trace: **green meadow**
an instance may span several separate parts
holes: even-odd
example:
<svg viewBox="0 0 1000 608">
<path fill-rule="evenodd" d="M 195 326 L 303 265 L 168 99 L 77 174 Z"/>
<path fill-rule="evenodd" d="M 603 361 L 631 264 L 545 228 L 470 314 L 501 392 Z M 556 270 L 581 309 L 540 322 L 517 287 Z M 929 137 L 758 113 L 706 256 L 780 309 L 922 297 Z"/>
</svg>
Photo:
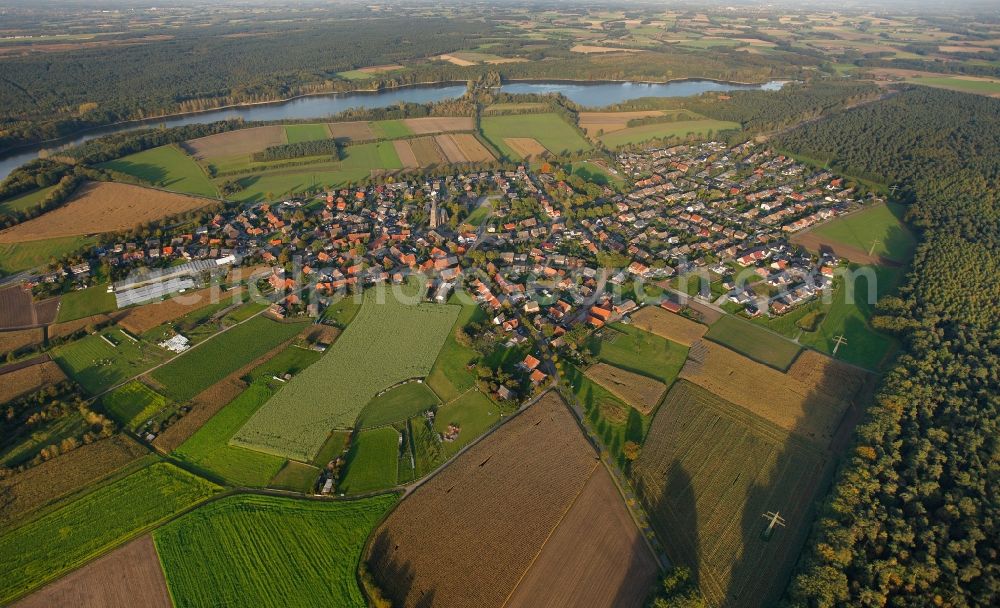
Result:
<svg viewBox="0 0 1000 608">
<path fill-rule="evenodd" d="M 215 198 L 219 196 L 218 190 L 201 168 L 194 160 L 175 145 L 165 145 L 101 164 L 100 166 L 131 175 L 163 189 Z"/>
</svg>

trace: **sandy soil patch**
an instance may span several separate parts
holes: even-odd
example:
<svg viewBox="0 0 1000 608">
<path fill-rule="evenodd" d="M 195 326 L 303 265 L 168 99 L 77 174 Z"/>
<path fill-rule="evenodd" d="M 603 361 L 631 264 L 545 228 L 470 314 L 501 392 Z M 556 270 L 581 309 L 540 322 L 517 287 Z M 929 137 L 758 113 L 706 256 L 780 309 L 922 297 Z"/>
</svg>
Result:
<svg viewBox="0 0 1000 608">
<path fill-rule="evenodd" d="M 404 169 L 410 169 L 419 168 L 419 164 L 413 150 L 407 140 L 394 140 L 392 143 L 397 154 Z"/>
<path fill-rule="evenodd" d="M 352 121 L 350 122 L 326 123 L 329 129 L 333 138 L 354 141 L 367 141 L 375 139 L 376 137 L 367 121 Z"/>
<path fill-rule="evenodd" d="M 261 151 L 268 147 L 288 143 L 284 127 L 279 125 L 273 125 L 232 131 L 190 140 L 184 144 L 194 158 L 201 160 L 211 158 L 246 155 Z"/>
<path fill-rule="evenodd" d="M 528 158 L 534 156 L 547 152 L 547 149 L 534 138 L 513 137 L 511 138 L 504 138 L 504 142 L 509 147 L 517 154 L 524 158 Z"/>
<path fill-rule="evenodd" d="M 161 191 L 138 186 L 111 182 L 89 182 L 80 187 L 71 200 L 62 206 L 39 217 L 11 228 L 0 233 L 0 243 L 12 243 L 126 230 L 141 224 L 200 208 L 217 202 L 210 199 Z"/>
<path fill-rule="evenodd" d="M 656 306 L 647 306 L 631 315 L 633 325 L 643 330 L 660 336 L 672 341 L 686 346 L 690 346 L 707 332 L 708 327 L 696 322 Z"/>
<path fill-rule="evenodd" d="M 0 403 L 4 403 L 20 396 L 34 392 L 48 385 L 66 380 L 66 376 L 55 362 L 45 361 L 40 363 L 4 374 L 0 378 Z"/>
<path fill-rule="evenodd" d="M 452 132 L 459 131 L 472 131 L 474 128 L 474 121 L 472 117 L 423 117 L 421 118 L 411 118 L 403 120 L 404 124 L 416 135 Z"/>
</svg>

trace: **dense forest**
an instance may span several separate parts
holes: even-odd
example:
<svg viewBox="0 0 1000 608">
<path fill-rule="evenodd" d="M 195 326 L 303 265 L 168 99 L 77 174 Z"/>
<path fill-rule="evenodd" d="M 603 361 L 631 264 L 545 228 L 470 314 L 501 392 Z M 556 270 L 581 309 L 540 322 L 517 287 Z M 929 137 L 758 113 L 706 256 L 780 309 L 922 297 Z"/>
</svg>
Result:
<svg viewBox="0 0 1000 608">
<path fill-rule="evenodd" d="M 902 336 L 905 347 L 895 367 L 887 375 L 875 402 L 856 434 L 856 444 L 816 522 L 810 544 L 785 599 L 792 606 L 994 606 L 1000 604 L 1000 503 L 996 500 L 1000 466 L 1000 222 L 1000 99 L 920 88 L 803 127 L 780 138 L 780 146 L 829 163 L 838 170 L 899 185 L 899 196 L 910 205 L 906 220 L 918 230 L 920 242 L 906 283 L 897 295 L 881 300 L 874 325 Z"/>
</svg>

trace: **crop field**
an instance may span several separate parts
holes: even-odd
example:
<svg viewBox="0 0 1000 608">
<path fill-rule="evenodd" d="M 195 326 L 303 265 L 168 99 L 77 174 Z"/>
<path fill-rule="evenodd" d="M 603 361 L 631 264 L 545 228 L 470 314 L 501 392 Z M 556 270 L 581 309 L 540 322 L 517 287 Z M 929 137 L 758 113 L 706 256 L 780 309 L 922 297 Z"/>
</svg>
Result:
<svg viewBox="0 0 1000 608">
<path fill-rule="evenodd" d="M 66 374 L 73 378 L 89 393 L 96 394 L 120 382 L 140 374 L 166 359 L 169 353 L 155 345 L 143 342 L 135 343 L 119 329 L 113 326 L 73 342 L 57 347 L 53 353 L 53 357 Z M 111 345 L 108 340 L 116 344 Z"/>
<path fill-rule="evenodd" d="M 347 122 L 326 123 L 332 137 L 336 139 L 348 142 L 353 141 L 368 141 L 376 138 L 375 134 L 367 121 L 351 121 Z"/>
<path fill-rule="evenodd" d="M 219 192 L 199 165 L 176 145 L 167 145 L 133 154 L 101 164 L 103 167 L 131 175 L 164 189 L 191 194 L 216 198 Z"/>
<path fill-rule="evenodd" d="M 133 605 L 139 597 L 144 608 L 173 608 L 158 557 L 150 535 L 145 535 L 91 562 L 32 594 L 16 604 L 17 608 L 49 608 L 53 606 L 74 606 L 91 608 Z"/>
<path fill-rule="evenodd" d="M 482 117 L 481 126 L 484 136 L 498 149 L 506 155 L 517 159 L 522 158 L 505 143 L 505 138 L 532 138 L 552 152 L 587 150 L 591 148 L 590 144 L 572 127 L 556 114 L 550 113 L 539 114 L 492 116 Z"/>
<path fill-rule="evenodd" d="M 598 137 L 600 131 L 601 135 L 626 129 L 628 121 L 652 117 L 664 116 L 666 112 L 659 110 L 646 110 L 642 111 L 610 112 L 579 112 L 579 126 L 592 138 Z"/>
<path fill-rule="evenodd" d="M 443 452 L 448 456 L 458 452 L 463 447 L 480 436 L 500 420 L 500 408 L 488 396 L 475 388 L 469 390 L 460 397 L 438 408 L 434 423 L 435 431 L 442 433 L 446 432 L 448 424 L 452 424 L 460 428 L 458 436 L 454 441 L 442 441 Z"/>
<path fill-rule="evenodd" d="M 701 338 L 709 330 L 706 326 L 656 306 L 646 306 L 631 315 L 633 325 L 638 328 L 662 337 L 674 342 L 688 347 Z"/>
<path fill-rule="evenodd" d="M 446 159 L 444 153 L 439 146 L 435 138 L 431 136 L 426 136 L 407 140 L 419 166 L 423 167 L 445 163 Z"/>
<path fill-rule="evenodd" d="M 56 186 L 50 186 L 42 188 L 1 201 L 0 202 L 0 214 L 25 211 L 37 207 L 41 203 Z"/>
<path fill-rule="evenodd" d="M 383 120 L 370 123 L 371 128 L 379 137 L 387 139 L 394 139 L 412 136 L 414 133 L 403 120 Z"/>
<path fill-rule="evenodd" d="M 116 546 L 182 510 L 207 498 L 220 489 L 216 486 L 166 463 L 158 463 L 145 468 L 109 485 L 100 488 L 58 509 L 0 536 L 0 568 L 5 574 L 0 580 L 0 602 L 5 603 L 81 565 L 96 555 Z"/>
<path fill-rule="evenodd" d="M 281 469 L 268 484 L 268 487 L 302 493 L 312 493 L 322 470 L 312 465 L 288 460 Z"/>
<path fill-rule="evenodd" d="M 826 245 L 843 257 L 859 263 L 864 263 L 882 258 L 899 263 L 906 263 L 912 255 L 915 244 L 915 238 L 900 220 L 905 209 L 901 204 L 879 204 L 871 208 L 844 216 L 823 224 L 793 239 L 796 243 L 807 237 L 813 250 Z"/>
<path fill-rule="evenodd" d="M 726 315 L 711 325 L 705 337 L 756 361 L 783 371 L 791 365 L 801 348 L 792 342 L 758 327 L 747 321 L 731 315 Z"/>
<path fill-rule="evenodd" d="M 396 607 L 423 606 L 422 599 L 433 596 L 435 605 L 481 607 L 502 606 L 523 581 L 538 580 L 532 574 L 533 564 L 549 564 L 540 574 L 543 579 L 553 560 L 571 563 L 574 569 L 557 578 L 567 586 L 553 593 L 597 593 L 600 585 L 612 586 L 617 593 L 626 586 L 643 587 L 638 595 L 644 596 L 651 578 L 641 579 L 642 567 L 632 570 L 637 576 L 629 580 L 627 564 L 641 555 L 611 552 L 634 537 L 627 526 L 608 530 L 623 544 L 599 545 L 590 534 L 560 533 L 561 525 L 577 526 L 579 517 L 572 510 L 591 503 L 589 479 L 605 472 L 590 444 L 584 439 L 568 409 L 553 391 L 448 465 L 398 506 L 376 532 L 365 558 L 378 585 Z M 594 558 L 604 571 L 593 579 L 586 578 L 584 564 Z M 620 514 L 601 512 L 601 522 L 621 522 Z M 479 560 L 483 546 L 490 546 L 491 560 Z M 597 557 L 604 549 L 606 562 Z M 533 592 L 533 582 L 524 591 Z M 620 501 L 611 507 L 624 508 Z"/>
<path fill-rule="evenodd" d="M 845 411 L 856 397 L 860 385 L 842 384 L 837 386 L 809 384 L 808 380 L 816 381 L 815 377 L 800 378 L 789 373 L 783 373 L 753 361 L 719 345 L 703 340 L 691 347 L 688 360 L 679 376 L 690 381 L 745 409 L 779 427 L 825 446 L 834 435 Z"/>
<path fill-rule="evenodd" d="M 195 159 L 205 160 L 236 156 L 248 157 L 252 153 L 262 151 L 268 147 L 287 143 L 285 128 L 281 126 L 266 126 L 230 131 L 187 141 L 184 145 L 190 151 Z"/>
<path fill-rule="evenodd" d="M 684 363 L 687 353 L 687 348 L 664 338 L 629 325 L 616 323 L 592 336 L 587 342 L 587 347 L 599 360 L 617 367 L 653 378 L 669 386 L 673 382 Z"/>
<path fill-rule="evenodd" d="M 108 293 L 108 284 L 98 284 L 87 288 L 69 292 L 60 297 L 57 322 L 65 322 L 113 311 L 117 308 L 116 299 L 113 293 Z"/>
<path fill-rule="evenodd" d="M 358 426 L 362 428 L 368 428 L 400 422 L 437 406 L 440 402 L 434 392 L 429 389 L 426 383 L 420 382 L 410 382 L 393 388 L 371 400 L 360 414 L 358 420 Z"/>
<path fill-rule="evenodd" d="M 419 168 L 420 164 L 408 140 L 400 139 L 392 142 L 395 150 L 400 160 L 401 164 L 404 169 L 410 169 Z"/>
<path fill-rule="evenodd" d="M 125 426 L 133 430 L 139 426 L 166 407 L 168 403 L 166 398 L 138 380 L 133 380 L 102 396 L 100 400 L 101 407 L 113 418 Z"/>
<path fill-rule="evenodd" d="M 60 298 L 50 298 L 44 301 L 34 302 L 31 289 L 27 284 L 18 283 L 0 289 L 0 329 L 21 329 L 46 325 L 54 321 L 60 302 Z"/>
<path fill-rule="evenodd" d="M 474 121 L 472 117 L 424 117 L 422 118 L 409 118 L 402 121 L 411 132 L 418 135 L 454 132 L 463 131 L 473 131 L 474 127 Z"/>
<path fill-rule="evenodd" d="M 80 187 L 71 200 L 61 206 L 38 217 L 15 226 L 0 233 L 0 243 L 15 243 L 127 230 L 139 224 L 199 208 L 215 202 L 211 200 L 145 188 L 139 186 L 109 182 L 90 182 Z"/>
<path fill-rule="evenodd" d="M 286 138 L 288 143 L 296 143 L 328 139 L 332 136 L 330 131 L 325 123 L 317 123 L 313 124 L 294 124 L 285 126 Z"/>
<path fill-rule="evenodd" d="M 337 490 L 347 494 L 356 494 L 394 487 L 397 482 L 400 433 L 390 425 L 358 432 L 347 456 L 347 463 Z"/>
<path fill-rule="evenodd" d="M 72 236 L 73 237 L 51 238 L 26 242 L 6 243 L 0 241 L 0 274 L 11 274 L 25 270 L 33 269 L 79 251 L 96 243 L 96 237 Z"/>
<path fill-rule="evenodd" d="M 9 331 L 0 331 L 0 356 L 4 355 L 9 352 L 15 352 L 22 348 L 42 344 L 44 336 L 42 327 L 32 329 Z"/>
<path fill-rule="evenodd" d="M 369 290 L 356 317 L 320 361 L 289 382 L 243 427 L 234 440 L 239 445 L 302 461 L 311 460 L 331 430 L 352 428 L 359 414 L 379 391 L 409 379 L 426 377 L 460 311 L 458 306 L 426 304 L 404 304 L 390 294 L 383 303 L 378 302 L 376 290 Z"/>
<path fill-rule="evenodd" d="M 632 471 L 633 485 L 667 551 L 672 563 L 690 568 L 710 605 L 738 605 L 756 608 L 776 605 L 811 525 L 810 505 L 823 486 L 828 464 L 823 452 L 715 395 L 688 382 L 680 381 L 671 389 L 655 417 L 642 452 Z M 787 523 L 766 542 L 762 536 L 767 523 L 761 514 L 778 510 Z"/>
<path fill-rule="evenodd" d="M 534 138 L 522 137 L 503 138 L 503 143 L 507 145 L 513 152 L 521 158 L 531 158 L 546 153 L 547 149 Z"/>
<path fill-rule="evenodd" d="M 495 160 L 492 155 L 472 134 L 464 133 L 439 135 L 434 138 L 449 162 L 454 163 L 483 162 Z"/>
<path fill-rule="evenodd" d="M 636 409 L 645 416 L 651 414 L 667 390 L 667 385 L 646 376 L 628 371 L 605 363 L 598 363 L 588 368 L 586 372 L 587 377 L 596 382 Z"/>
<path fill-rule="evenodd" d="M 372 529 L 396 500 L 394 494 L 350 501 L 322 502 L 263 496 L 240 495 L 219 500 L 196 510 L 156 531 L 153 536 L 173 600 L 178 608 L 204 606 L 308 606 L 318 602 L 334 606 L 364 608 L 367 604 L 357 584 L 356 574 L 366 539 Z"/>
<path fill-rule="evenodd" d="M 280 323 L 258 316 L 236 326 L 186 352 L 166 365 L 154 371 L 152 377 L 164 387 L 167 395 L 179 402 L 186 401 L 230 374 L 303 330 L 304 326 L 300 323 Z"/>
<path fill-rule="evenodd" d="M 741 128 L 740 123 L 703 118 L 702 119 L 657 123 L 624 129 L 607 134 L 600 138 L 603 143 L 610 148 L 614 148 L 630 144 L 636 144 L 653 139 L 672 138 L 682 138 L 693 136 L 708 138 L 725 130 L 737 130 Z"/>
</svg>

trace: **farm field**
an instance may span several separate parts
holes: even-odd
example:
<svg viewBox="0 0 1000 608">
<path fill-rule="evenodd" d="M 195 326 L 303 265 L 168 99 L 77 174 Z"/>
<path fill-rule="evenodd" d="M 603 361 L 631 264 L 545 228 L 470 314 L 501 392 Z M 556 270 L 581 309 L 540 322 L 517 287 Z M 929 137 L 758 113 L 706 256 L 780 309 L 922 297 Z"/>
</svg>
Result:
<svg viewBox="0 0 1000 608">
<path fill-rule="evenodd" d="M 287 125 L 284 127 L 288 143 L 296 143 L 328 139 L 332 136 L 330 131 L 325 123 L 318 123 L 314 124 L 299 124 Z"/>
<path fill-rule="evenodd" d="M 168 405 L 166 398 L 138 380 L 133 380 L 102 396 L 100 400 L 101 407 L 114 419 L 128 428 L 134 430 Z"/>
<path fill-rule="evenodd" d="M 117 309 L 115 294 L 107 292 L 108 284 L 98 284 L 82 290 L 71 291 L 61 296 L 56 322 L 65 322 L 113 311 Z"/>
<path fill-rule="evenodd" d="M 179 402 L 187 401 L 236 370 L 302 331 L 305 326 L 301 323 L 281 323 L 259 316 L 231 328 L 212 339 L 190 350 L 152 373 L 152 378 L 164 386 L 167 396 Z"/>
<path fill-rule="evenodd" d="M 587 347 L 599 360 L 629 371 L 647 376 L 669 386 L 673 382 L 684 363 L 687 353 L 687 348 L 662 337 L 622 323 L 615 323 L 596 333 L 586 342 Z"/>
<path fill-rule="evenodd" d="M 464 131 L 470 132 L 474 130 L 474 119 L 471 117 L 423 117 L 421 118 L 407 118 L 402 121 L 409 130 L 414 134 L 420 135 Z"/>
<path fill-rule="evenodd" d="M 243 291 L 223 292 L 213 286 L 201 290 L 175 295 L 165 300 L 126 309 L 118 319 L 119 325 L 136 335 L 141 335 L 167 322 L 173 321 L 182 317 L 189 313 L 214 304 L 232 304 L 239 301 L 237 298 Z"/>
<path fill-rule="evenodd" d="M 623 449 L 625 442 L 630 441 L 641 444 L 651 421 L 652 416 L 644 416 L 636 409 L 631 407 L 613 393 L 590 379 L 582 371 L 568 364 L 563 370 L 563 374 L 584 411 L 584 423 L 589 427 L 620 465 L 624 466 L 626 462 Z"/>
<path fill-rule="evenodd" d="M 405 169 L 412 169 L 419 168 L 420 164 L 408 140 L 402 139 L 392 141 L 396 153 L 400 160 L 401 165 Z"/>
<path fill-rule="evenodd" d="M 445 163 L 447 159 L 438 144 L 435 137 L 429 136 L 424 136 L 407 140 L 419 166 L 423 167 Z"/>
<path fill-rule="evenodd" d="M 14 605 L 18 608 L 48 608 L 52 606 L 73 606 L 87 608 L 94 608 L 132 605 L 140 597 L 144 608 L 173 608 L 155 547 L 150 536 L 145 535 L 91 562 L 41 589 Z"/>
<path fill-rule="evenodd" d="M 17 397 L 37 391 L 48 385 L 62 381 L 67 378 L 58 365 L 50 361 L 43 362 L 0 375 L 0 403 L 5 403 Z"/>
<path fill-rule="evenodd" d="M 0 274 L 11 274 L 39 267 L 92 245 L 98 240 L 94 237 L 72 236 L 70 237 L 54 238 L 22 242 L 10 243 L 0 242 Z"/>
<path fill-rule="evenodd" d="M 671 562 L 696 571 L 698 584 L 710 605 L 737 605 L 755 608 L 775 605 L 785 586 L 810 527 L 810 505 L 822 488 L 829 467 L 823 452 L 690 382 L 680 381 L 673 386 L 656 415 L 641 454 L 632 471 L 633 484 L 667 550 Z M 766 523 L 761 514 L 778 510 L 787 523 L 766 542 L 762 537 Z M 708 432 L 713 441 L 705 441 Z"/>
<path fill-rule="evenodd" d="M 747 321 L 731 315 L 725 315 L 711 325 L 705 337 L 754 360 L 783 371 L 789 367 L 801 349 L 798 345 L 762 329 Z"/>
<path fill-rule="evenodd" d="M 915 238 L 900 220 L 906 209 L 901 205 L 889 203 L 876 206 L 835 219 L 803 234 L 801 238 L 809 238 L 814 249 L 818 249 L 817 245 L 830 245 L 835 252 L 842 252 L 843 257 L 862 263 L 869 261 L 870 256 L 882 257 L 897 263 L 906 263 L 912 255 L 915 244 Z M 862 259 L 856 259 L 853 252 L 862 252 Z"/>
<path fill-rule="evenodd" d="M 385 393 L 374 398 L 367 404 L 358 417 L 358 426 L 362 428 L 376 427 L 403 421 L 411 417 L 437 406 L 440 402 L 434 392 L 429 389 L 426 383 L 420 382 L 410 382 L 390 389 Z"/>
<path fill-rule="evenodd" d="M 415 134 L 403 120 L 383 120 L 370 123 L 371 128 L 379 137 L 387 139 L 394 139 L 408 137 Z"/>
<path fill-rule="evenodd" d="M 0 201 L 0 214 L 22 212 L 36 207 L 42 203 L 55 186 L 50 186 L 31 191 L 2 201 Z"/>
<path fill-rule="evenodd" d="M 137 153 L 104 163 L 99 166 L 131 175 L 162 188 L 173 191 L 215 198 L 219 195 L 216 187 L 195 161 L 175 145 L 167 145 Z"/>
<path fill-rule="evenodd" d="M 626 129 L 628 121 L 659 116 L 664 116 L 667 112 L 660 110 L 643 110 L 641 111 L 609 112 L 579 112 L 579 126 L 592 138 L 599 137 L 598 133 L 602 131 L 601 135 Z"/>
<path fill-rule="evenodd" d="M 522 158 L 504 142 L 505 138 L 532 138 L 549 150 L 555 153 L 565 151 L 589 150 L 591 146 L 576 130 L 556 114 L 550 113 L 539 114 L 488 116 L 482 118 L 481 127 L 484 135 L 498 150 L 515 159 Z"/>
<path fill-rule="evenodd" d="M 177 607 L 311 605 L 319 598 L 329 605 L 364 608 L 367 604 L 356 582 L 356 572 L 368 533 L 397 499 L 393 494 L 351 501 L 319 502 L 264 496 L 240 495 L 219 500 L 196 510 L 156 531 L 153 536 L 172 597 Z"/>
<path fill-rule="evenodd" d="M 216 486 L 166 463 L 158 463 L 140 470 L 120 480 L 96 490 L 20 527 L 11 530 L 0 536 L 0 569 L 6 573 L 0 580 L 0 602 L 6 603 L 31 590 L 84 563 L 97 554 L 120 544 L 136 534 L 207 498 L 220 489 Z"/>
<path fill-rule="evenodd" d="M 390 488 L 396 485 L 398 470 L 400 433 L 390 425 L 358 432 L 347 456 L 347 462 L 337 490 L 347 494 L 356 494 Z"/>
<path fill-rule="evenodd" d="M 907 79 L 907 82 L 920 85 L 991 96 L 1000 96 L 1000 80 L 994 79 L 966 77 L 958 76 L 954 77 L 942 76 L 921 76 Z"/>
<path fill-rule="evenodd" d="M 352 322 L 320 361 L 292 380 L 248 421 L 234 439 L 237 444 L 297 460 L 308 461 L 315 455 L 331 430 L 353 428 L 358 415 L 379 391 L 409 379 L 426 377 L 459 313 L 459 307 L 433 304 L 404 304 L 390 294 L 382 304 L 376 301 L 376 290 L 365 291 L 363 304 Z"/>
<path fill-rule="evenodd" d="M 600 139 L 609 149 L 631 144 L 636 144 L 653 139 L 670 138 L 684 138 L 690 134 L 705 137 L 716 134 L 725 130 L 736 130 L 741 128 L 739 123 L 709 119 L 703 119 L 658 123 L 628 128 L 604 135 Z"/>
<path fill-rule="evenodd" d="M 464 133 L 446 134 L 436 136 L 435 140 L 449 162 L 453 163 L 486 162 L 494 160 L 492 155 L 472 134 Z"/>
<path fill-rule="evenodd" d="M 312 493 L 321 473 L 320 469 L 312 465 L 288 460 L 281 469 L 268 484 L 268 487 L 302 493 Z"/>
<path fill-rule="evenodd" d="M 288 143 L 284 127 L 276 125 L 230 131 L 187 141 L 184 145 L 195 159 L 203 161 L 236 156 L 247 157 L 252 153 L 262 151 L 268 147 Z"/>
<path fill-rule="evenodd" d="M 399 505 L 375 533 L 365 559 L 380 589 L 397 607 L 422 606 L 421 599 L 432 593 L 436 604 L 458 607 L 502 607 L 523 579 L 531 582 L 531 569 L 541 551 L 541 564 L 557 559 L 575 564 L 572 573 L 585 577 L 582 564 L 609 548 L 590 541 L 590 535 L 575 535 L 571 529 L 560 535 L 561 523 L 576 521 L 576 515 L 565 515 L 573 504 L 589 504 L 590 480 L 596 475 L 607 474 L 557 393 L 551 392 L 451 463 Z M 642 580 L 640 566 L 631 571 L 637 577 L 630 579 L 622 567 L 642 555 L 607 552 L 605 558 L 615 564 L 600 576 L 614 587 L 645 587 L 639 594 L 643 596 L 651 579 Z M 581 587 L 575 593 L 597 592 L 600 582 L 572 576 L 568 586 Z M 626 546 L 631 530 L 622 528 L 616 533 Z M 490 546 L 491 560 L 478 559 L 484 545 Z M 553 538 L 563 538 L 551 546 L 558 555 L 546 556 L 545 552 Z M 603 511 L 601 521 L 619 521 L 616 516 Z M 563 543 L 573 538 L 577 541 L 565 550 Z"/>
<path fill-rule="evenodd" d="M 0 243 L 15 243 L 127 230 L 143 223 L 206 206 L 216 201 L 156 190 L 133 185 L 110 182 L 88 182 L 80 187 L 70 200 L 61 206 L 38 217 L 0 232 Z"/>
<path fill-rule="evenodd" d="M 667 390 L 666 385 L 646 376 L 628 371 L 605 363 L 597 363 L 587 369 L 586 374 L 588 378 L 599 384 L 636 409 L 645 416 L 651 414 Z"/>
<path fill-rule="evenodd" d="M 708 327 L 696 322 L 656 306 L 646 306 L 631 315 L 633 326 L 662 337 L 681 345 L 690 346 L 707 332 Z"/>
<path fill-rule="evenodd" d="M 546 153 L 547 149 L 534 138 L 522 137 L 509 137 L 503 139 L 503 142 L 517 155 L 521 158 L 529 158 L 538 156 Z"/>
<path fill-rule="evenodd" d="M 42 328 L 10 331 L 0 331 L 0 356 L 4 355 L 9 352 L 15 352 L 23 348 L 38 345 L 42 343 L 44 337 Z"/>
<path fill-rule="evenodd" d="M 65 372 L 82 386 L 89 393 L 96 394 L 120 382 L 140 374 L 168 358 L 168 352 L 155 345 L 131 340 L 118 327 L 112 326 L 78 340 L 58 347 L 53 352 L 54 359 Z"/>
<path fill-rule="evenodd" d="M 27 284 L 17 283 L 0 289 L 0 329 L 21 329 L 46 325 L 52 323 L 55 319 L 60 302 L 58 297 L 36 302 L 33 298 L 31 288 Z"/>
<path fill-rule="evenodd" d="M 348 141 L 365 141 L 375 139 L 375 135 L 370 125 L 367 121 L 351 121 L 347 122 L 326 123 L 332 137 L 339 140 Z"/>
<path fill-rule="evenodd" d="M 491 400 L 488 396 L 474 387 L 458 398 L 438 408 L 434 423 L 435 432 L 444 433 L 450 423 L 460 428 L 458 436 L 454 441 L 442 441 L 443 452 L 448 456 L 455 454 L 463 447 L 483 434 L 492 426 L 499 421 L 501 416 L 499 406 Z"/>
</svg>

